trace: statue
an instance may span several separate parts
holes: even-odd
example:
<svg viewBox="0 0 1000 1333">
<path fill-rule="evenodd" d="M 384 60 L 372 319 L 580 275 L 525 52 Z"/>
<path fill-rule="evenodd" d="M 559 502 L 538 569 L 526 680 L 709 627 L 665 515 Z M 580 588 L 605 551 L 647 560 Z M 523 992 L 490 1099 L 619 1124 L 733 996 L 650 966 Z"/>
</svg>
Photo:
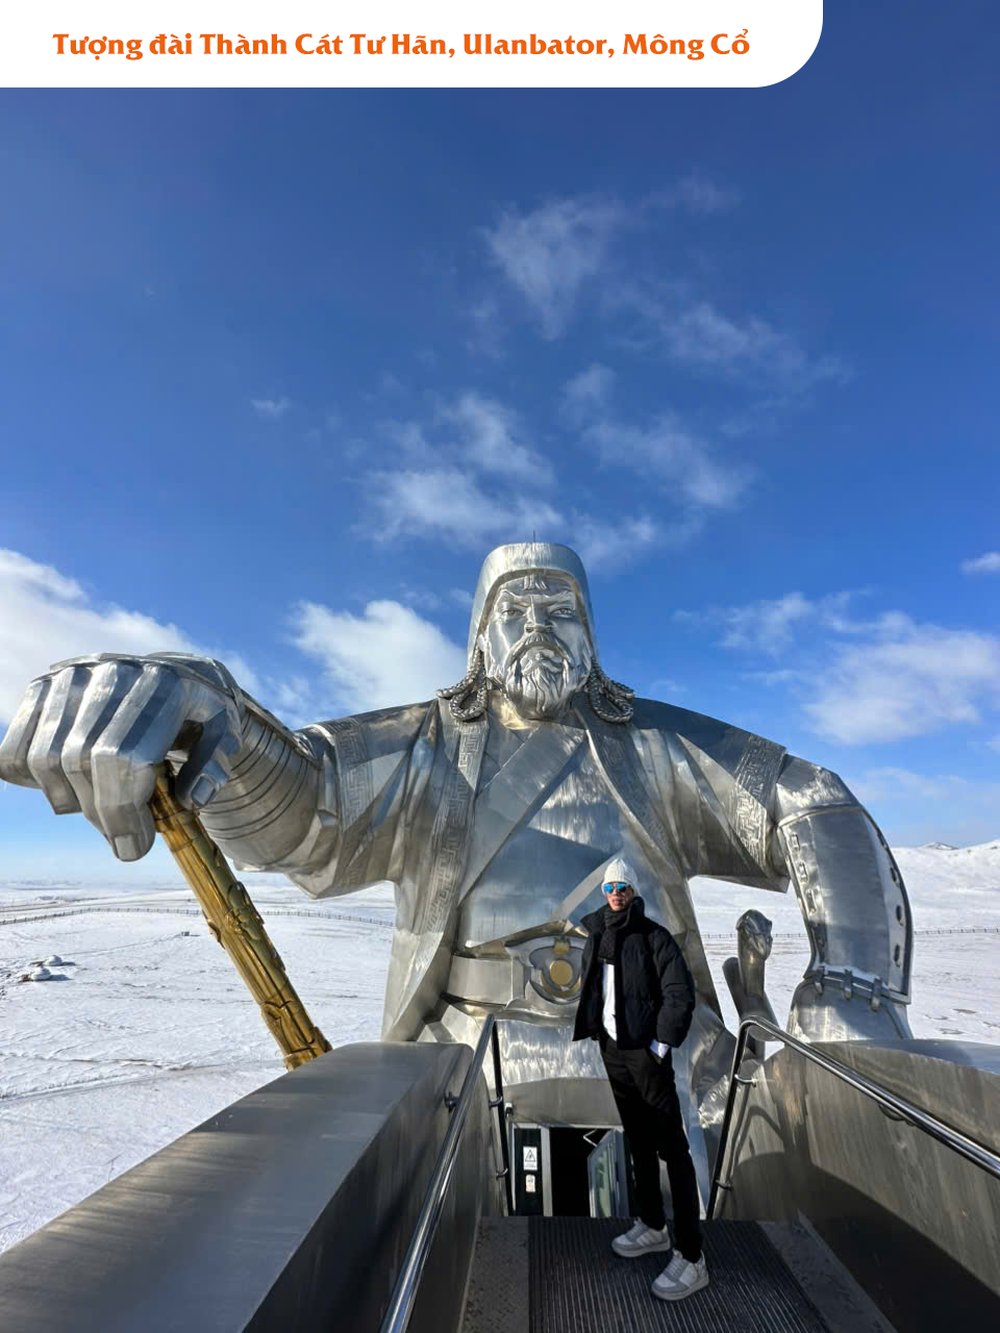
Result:
<svg viewBox="0 0 1000 1333">
<path fill-rule="evenodd" d="M 743 913 L 736 923 L 738 955 L 724 960 L 723 973 L 741 1023 L 748 1018 L 761 1018 L 777 1026 L 777 1020 L 766 994 L 764 980 L 766 961 L 771 952 L 773 941 L 770 921 L 760 912 L 752 909 Z M 746 1049 L 752 1056 L 763 1057 L 764 1044 L 758 1036 L 749 1036 Z"/>
<path fill-rule="evenodd" d="M 622 855 L 636 868 L 638 892 L 677 939 L 695 979 L 698 1001 L 692 1028 L 675 1066 L 704 1122 L 715 1120 L 734 1042 L 722 1022 L 686 881 L 700 874 L 779 891 L 794 885 L 813 950 L 790 1007 L 789 1031 L 810 1040 L 907 1036 L 912 929 L 906 893 L 891 853 L 873 821 L 838 777 L 734 726 L 664 703 L 639 698 L 602 672 L 586 576 L 578 556 L 564 545 L 528 543 L 503 546 L 487 555 L 476 591 L 468 641 L 468 675 L 434 699 L 290 730 L 247 695 L 220 662 L 177 654 L 83 657 L 58 664 L 31 685 L 0 749 L 0 777 L 42 789 L 58 814 L 82 810 L 124 861 L 144 856 L 156 835 L 149 807 L 157 766 L 166 758 L 176 775 L 175 792 L 239 869 L 282 871 L 313 897 L 343 894 L 384 879 L 396 885 L 396 920 L 383 1017 L 385 1039 L 475 1041 L 483 1014 L 501 1016 L 505 1079 L 521 1120 L 586 1125 L 615 1124 L 599 1060 L 570 1039 L 582 958 L 581 918 L 599 905 L 604 866 Z"/>
</svg>

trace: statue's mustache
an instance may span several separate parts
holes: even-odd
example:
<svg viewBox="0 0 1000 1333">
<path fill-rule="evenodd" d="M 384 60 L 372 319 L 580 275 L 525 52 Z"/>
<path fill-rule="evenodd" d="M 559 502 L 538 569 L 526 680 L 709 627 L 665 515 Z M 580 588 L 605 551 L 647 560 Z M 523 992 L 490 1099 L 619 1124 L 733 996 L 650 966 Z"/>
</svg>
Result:
<svg viewBox="0 0 1000 1333">
<path fill-rule="evenodd" d="M 533 650 L 537 650 L 558 655 L 565 662 L 570 661 L 570 655 L 559 641 L 549 636 L 539 633 L 535 633 L 527 636 L 510 650 L 507 660 L 508 669 L 512 668 L 522 661 L 525 656 Z"/>
</svg>

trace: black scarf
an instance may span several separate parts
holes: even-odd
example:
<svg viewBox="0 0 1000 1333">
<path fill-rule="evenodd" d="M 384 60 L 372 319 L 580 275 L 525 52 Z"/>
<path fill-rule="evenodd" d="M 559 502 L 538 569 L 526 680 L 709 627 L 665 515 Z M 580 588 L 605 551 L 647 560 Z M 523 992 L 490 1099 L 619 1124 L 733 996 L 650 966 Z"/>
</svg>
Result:
<svg viewBox="0 0 1000 1333">
<path fill-rule="evenodd" d="M 644 901 L 636 895 L 627 908 L 616 911 L 608 904 L 603 909 L 603 928 L 598 945 L 598 959 L 603 962 L 614 963 L 620 942 L 626 935 L 637 929 L 644 915 Z"/>
</svg>

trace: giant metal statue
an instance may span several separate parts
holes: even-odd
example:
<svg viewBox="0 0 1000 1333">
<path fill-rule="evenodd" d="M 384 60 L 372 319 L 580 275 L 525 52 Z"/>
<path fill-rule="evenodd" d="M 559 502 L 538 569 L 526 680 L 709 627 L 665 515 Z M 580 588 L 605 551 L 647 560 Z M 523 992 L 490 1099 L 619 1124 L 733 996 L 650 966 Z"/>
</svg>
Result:
<svg viewBox="0 0 1000 1333">
<path fill-rule="evenodd" d="M 396 885 L 396 920 L 385 1002 L 384 1038 L 475 1041 L 479 1019 L 490 1011 L 502 1017 L 505 1077 L 520 1120 L 591 1125 L 614 1122 L 603 1071 L 590 1043 L 570 1043 L 582 952 L 580 918 L 600 905 L 604 866 L 623 854 L 636 869 L 638 892 L 680 943 L 695 979 L 699 1005 L 678 1068 L 706 1125 L 714 1119 L 734 1043 L 722 1022 L 686 882 L 696 874 L 797 894 L 812 949 L 810 964 L 792 999 L 788 1030 L 809 1039 L 908 1036 L 911 915 L 900 875 L 882 834 L 839 777 L 737 727 L 664 703 L 637 698 L 602 672 L 586 576 L 579 558 L 565 546 L 536 543 L 502 546 L 487 556 L 476 588 L 468 644 L 468 674 L 438 698 L 290 730 L 245 694 L 221 662 L 175 654 L 85 657 L 61 663 L 32 683 L 0 749 L 0 777 L 42 788 L 57 812 L 84 811 L 124 861 L 144 856 L 156 836 L 149 803 L 164 758 L 176 774 L 173 790 L 237 867 L 283 872 L 313 897 L 343 894 L 384 879 Z"/>
</svg>

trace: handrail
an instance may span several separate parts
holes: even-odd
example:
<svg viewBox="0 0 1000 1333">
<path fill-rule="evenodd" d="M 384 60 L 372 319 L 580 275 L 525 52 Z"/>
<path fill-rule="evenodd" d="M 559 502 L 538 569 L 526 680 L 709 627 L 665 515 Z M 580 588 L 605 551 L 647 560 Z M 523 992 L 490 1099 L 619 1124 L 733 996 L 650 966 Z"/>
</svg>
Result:
<svg viewBox="0 0 1000 1333">
<path fill-rule="evenodd" d="M 514 1211 L 513 1184 L 511 1171 L 510 1152 L 506 1121 L 506 1106 L 503 1087 L 499 1038 L 499 1029 L 494 1021 L 492 1032 L 492 1046 L 494 1073 L 494 1084 L 495 1096 L 489 1105 L 498 1110 L 500 1140 L 506 1203 L 508 1215 L 512 1215 Z"/>
<path fill-rule="evenodd" d="M 442 1212 L 463 1129 L 473 1100 L 473 1095 L 495 1027 L 495 1016 L 491 1013 L 486 1019 L 457 1100 L 451 1102 L 451 1121 L 440 1150 L 416 1225 L 385 1316 L 379 1333 L 405 1333 L 410 1320 L 420 1281 Z"/>
<path fill-rule="evenodd" d="M 739 1076 L 751 1028 L 755 1028 L 769 1039 L 780 1041 L 874 1101 L 897 1117 L 910 1123 L 996 1178 L 1000 1180 L 1000 1157 L 986 1148 L 868 1078 L 767 1021 L 749 1017 L 740 1026 L 707 1213 L 709 1220 L 714 1216 L 720 1190 L 730 1190 L 732 1186 L 721 1181 L 739 1085 L 754 1082 Z"/>
</svg>

